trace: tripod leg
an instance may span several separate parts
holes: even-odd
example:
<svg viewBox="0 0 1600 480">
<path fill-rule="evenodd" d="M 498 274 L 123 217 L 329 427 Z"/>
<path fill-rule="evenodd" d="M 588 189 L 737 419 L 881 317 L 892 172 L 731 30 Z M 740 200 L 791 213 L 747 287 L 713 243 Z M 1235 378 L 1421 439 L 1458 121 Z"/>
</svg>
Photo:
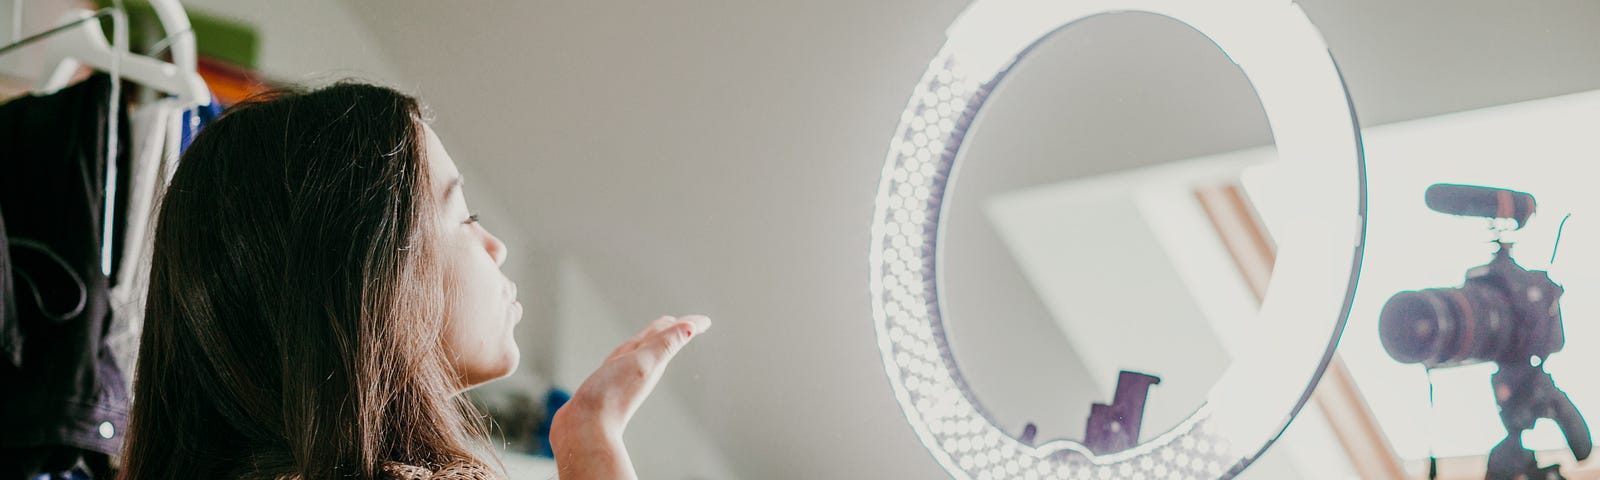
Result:
<svg viewBox="0 0 1600 480">
<path fill-rule="evenodd" d="M 1539 470 L 1533 452 L 1522 447 L 1520 436 L 1520 432 L 1511 433 L 1491 450 L 1488 461 L 1486 480 L 1547 480 L 1541 477 L 1527 477 L 1529 472 Z"/>
</svg>

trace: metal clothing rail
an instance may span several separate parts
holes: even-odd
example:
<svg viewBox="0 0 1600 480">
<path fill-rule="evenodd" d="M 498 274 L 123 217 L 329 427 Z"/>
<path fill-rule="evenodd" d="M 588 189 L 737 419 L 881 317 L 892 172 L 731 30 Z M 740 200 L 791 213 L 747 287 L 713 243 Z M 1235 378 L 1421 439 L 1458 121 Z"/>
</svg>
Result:
<svg viewBox="0 0 1600 480">
<path fill-rule="evenodd" d="M 0 47 L 0 55 L 3 55 L 13 50 L 44 39 L 56 34 L 66 31 L 82 23 L 103 18 L 109 17 L 114 9 L 109 8 L 105 8 L 96 11 L 90 16 L 79 19 L 24 38 L 12 43 Z"/>
</svg>

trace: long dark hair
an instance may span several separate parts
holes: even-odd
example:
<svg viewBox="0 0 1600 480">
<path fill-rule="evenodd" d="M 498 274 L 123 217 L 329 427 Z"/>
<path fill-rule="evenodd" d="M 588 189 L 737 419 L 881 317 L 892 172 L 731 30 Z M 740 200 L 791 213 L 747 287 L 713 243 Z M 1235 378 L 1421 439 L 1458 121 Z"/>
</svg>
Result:
<svg viewBox="0 0 1600 480">
<path fill-rule="evenodd" d="M 201 132 L 183 156 L 158 209 L 147 302 L 122 479 L 215 478 L 377 478 L 385 461 L 427 466 L 473 460 L 483 432 L 442 351 L 444 297 L 435 248 L 436 217 L 419 104 L 414 98 L 385 87 L 343 83 L 311 91 L 281 91 L 235 106 Z"/>
</svg>

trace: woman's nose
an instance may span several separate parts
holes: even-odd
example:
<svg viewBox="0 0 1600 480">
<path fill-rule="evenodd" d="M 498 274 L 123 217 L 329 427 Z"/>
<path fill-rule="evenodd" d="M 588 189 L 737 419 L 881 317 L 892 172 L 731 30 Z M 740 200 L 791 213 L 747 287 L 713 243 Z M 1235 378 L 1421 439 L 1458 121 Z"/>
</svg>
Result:
<svg viewBox="0 0 1600 480">
<path fill-rule="evenodd" d="M 506 244 L 493 234 L 485 232 L 485 246 L 486 250 L 494 261 L 497 266 L 502 266 L 506 259 L 508 253 Z"/>
</svg>

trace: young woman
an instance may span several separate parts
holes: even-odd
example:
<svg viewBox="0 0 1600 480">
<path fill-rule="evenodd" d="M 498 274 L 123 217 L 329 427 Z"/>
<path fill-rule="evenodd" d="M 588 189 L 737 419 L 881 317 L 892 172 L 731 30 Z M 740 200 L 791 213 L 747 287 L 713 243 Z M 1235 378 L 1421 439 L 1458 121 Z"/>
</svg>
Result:
<svg viewBox="0 0 1600 480">
<path fill-rule="evenodd" d="M 425 122 L 417 100 L 388 88 L 347 83 L 312 91 L 285 91 L 236 106 L 204 130 L 184 155 L 158 208 L 146 313 L 121 479 L 190 478 L 332 479 L 336 478 L 469 479 L 498 477 L 479 416 L 459 393 L 510 373 L 519 362 L 511 327 L 522 317 L 515 286 L 499 272 L 508 250 L 468 209 L 457 167 Z M 702 316 L 661 317 L 615 350 L 554 418 L 552 439 L 562 480 L 635 478 L 620 435 L 675 353 L 711 323 Z"/>
</svg>

